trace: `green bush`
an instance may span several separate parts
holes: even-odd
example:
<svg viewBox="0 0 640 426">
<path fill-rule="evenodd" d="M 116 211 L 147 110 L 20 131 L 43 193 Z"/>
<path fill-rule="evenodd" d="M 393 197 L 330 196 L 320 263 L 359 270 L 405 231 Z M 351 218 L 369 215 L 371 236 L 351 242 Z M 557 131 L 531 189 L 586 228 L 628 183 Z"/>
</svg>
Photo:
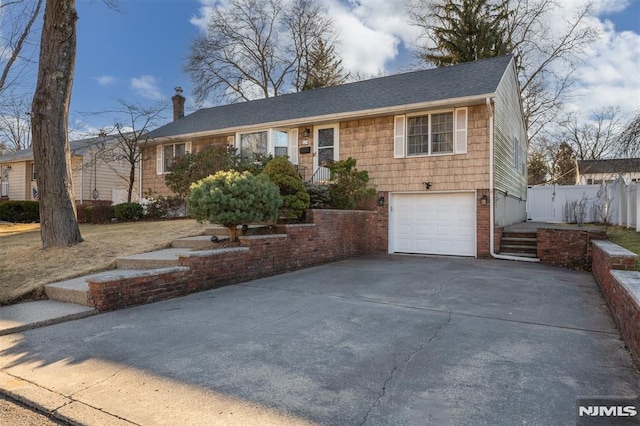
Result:
<svg viewBox="0 0 640 426">
<path fill-rule="evenodd" d="M 121 203 L 114 206 L 114 210 L 115 218 L 120 221 L 135 221 L 140 219 L 143 217 L 144 211 L 143 207 L 139 203 L 133 202 L 130 203 L 126 202 L 125 203 Z"/>
<path fill-rule="evenodd" d="M 187 211 L 190 216 L 200 221 L 208 221 L 212 223 L 220 224 L 230 229 L 231 241 L 237 241 L 237 226 L 241 224 L 256 223 L 268 221 L 276 222 L 278 211 L 283 202 L 277 186 L 270 181 L 268 177 L 262 174 L 255 176 L 248 172 L 240 173 L 236 171 L 228 172 L 219 172 L 198 182 L 191 187 L 191 194 L 187 202 Z"/>
<path fill-rule="evenodd" d="M 0 221 L 4 221 L 16 223 L 37 223 L 40 221 L 39 212 L 39 203 L 35 201 L 7 201 L 0 204 Z"/>
<path fill-rule="evenodd" d="M 310 198 L 310 203 L 309 208 L 314 209 L 327 209 L 331 208 L 331 194 L 328 186 L 324 185 L 321 185 L 309 182 L 305 182 L 305 186 Z"/>
<path fill-rule="evenodd" d="M 77 202 L 76 207 L 78 222 L 81 223 L 102 224 L 111 222 L 114 216 L 114 210 L 111 201 L 89 201 L 81 204 Z"/>
<path fill-rule="evenodd" d="M 305 186 L 294 165 L 284 157 L 278 157 L 271 160 L 265 167 L 263 172 L 272 182 L 278 186 L 281 195 L 283 199 L 283 205 L 280 211 L 281 216 L 292 218 L 300 218 L 303 214 L 305 210 L 309 208 L 310 198 Z"/>
<path fill-rule="evenodd" d="M 160 219 L 178 217 L 184 217 L 186 213 L 185 199 L 180 196 L 171 196 L 167 197 L 158 195 L 154 195 L 151 191 L 145 193 L 146 204 L 144 206 L 144 217 L 148 219 Z"/>
<path fill-rule="evenodd" d="M 332 207 L 339 209 L 355 209 L 362 203 L 369 201 L 375 197 L 376 193 L 375 188 L 367 188 L 369 177 L 367 171 L 359 171 L 356 167 L 356 160 L 350 157 L 348 159 L 335 162 L 327 166 L 330 171 L 330 176 L 331 183 L 329 187 L 331 198 Z"/>
</svg>

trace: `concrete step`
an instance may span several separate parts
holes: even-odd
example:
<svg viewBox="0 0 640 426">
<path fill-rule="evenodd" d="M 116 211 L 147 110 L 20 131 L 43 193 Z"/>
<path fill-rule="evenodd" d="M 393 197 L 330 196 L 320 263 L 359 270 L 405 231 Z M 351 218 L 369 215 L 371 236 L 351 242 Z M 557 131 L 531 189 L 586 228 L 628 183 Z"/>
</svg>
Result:
<svg viewBox="0 0 640 426">
<path fill-rule="evenodd" d="M 507 244 L 501 243 L 500 248 L 501 246 L 501 250 L 507 250 L 513 252 L 534 252 L 534 254 L 537 250 L 537 246 L 523 245 L 511 244 Z"/>
<path fill-rule="evenodd" d="M 118 269 L 153 269 L 178 266 L 178 261 L 179 255 L 191 252 L 188 248 L 170 248 L 156 251 L 132 255 L 116 259 L 116 265 Z"/>
<path fill-rule="evenodd" d="M 132 270 L 109 270 L 82 276 L 67 280 L 45 285 L 44 290 L 48 299 L 61 302 L 74 303 L 81 305 L 88 306 L 88 285 L 87 280 L 93 278 L 100 278 L 113 275 L 117 273 L 119 274 L 133 272 Z"/>
<path fill-rule="evenodd" d="M 99 313 L 96 309 L 78 304 L 47 300 L 21 303 L 0 307 L 0 336 L 20 332 L 31 329 L 81 318 L 93 315 Z"/>
<path fill-rule="evenodd" d="M 537 235 L 537 233 L 535 232 L 517 231 L 504 231 L 502 234 L 502 238 L 525 238 L 536 239 Z"/>
<path fill-rule="evenodd" d="M 173 241 L 172 246 L 174 248 L 187 248 L 191 250 L 208 250 L 214 248 L 214 245 L 211 239 L 214 237 L 218 238 L 218 241 L 228 241 L 229 237 L 213 235 L 201 235 L 203 236 L 198 236 L 182 238 Z"/>
<path fill-rule="evenodd" d="M 504 237 L 504 235 L 501 239 L 501 241 L 506 242 L 513 244 L 532 245 L 534 246 L 537 245 L 537 239 L 535 238 L 510 237 Z"/>
<path fill-rule="evenodd" d="M 537 258 L 537 254 L 525 253 L 523 253 L 511 252 L 502 251 L 498 254 L 508 256 L 524 257 L 527 258 L 533 258 L 533 259 Z"/>
</svg>

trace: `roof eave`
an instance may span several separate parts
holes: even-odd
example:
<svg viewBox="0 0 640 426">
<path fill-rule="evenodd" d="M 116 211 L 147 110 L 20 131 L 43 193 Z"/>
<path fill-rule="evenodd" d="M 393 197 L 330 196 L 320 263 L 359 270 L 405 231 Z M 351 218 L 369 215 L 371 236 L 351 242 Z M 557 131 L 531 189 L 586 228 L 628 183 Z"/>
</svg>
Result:
<svg viewBox="0 0 640 426">
<path fill-rule="evenodd" d="M 243 126 L 237 126 L 214 130 L 180 134 L 176 135 L 159 137 L 147 140 L 150 146 L 173 141 L 207 137 L 239 133 L 259 129 L 283 127 L 292 127 L 306 125 L 319 124 L 359 118 L 405 113 L 429 108 L 454 107 L 467 106 L 482 103 L 484 103 L 487 97 L 495 97 L 497 93 L 493 92 L 492 93 L 424 102 L 364 110 L 352 111 L 340 113 L 311 116 L 295 119 L 267 122 Z"/>
</svg>

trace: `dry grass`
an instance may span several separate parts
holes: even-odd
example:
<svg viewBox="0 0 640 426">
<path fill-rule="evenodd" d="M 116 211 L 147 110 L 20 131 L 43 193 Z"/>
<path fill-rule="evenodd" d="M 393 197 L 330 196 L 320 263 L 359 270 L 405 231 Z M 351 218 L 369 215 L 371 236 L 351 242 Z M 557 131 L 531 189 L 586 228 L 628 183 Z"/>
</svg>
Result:
<svg viewBox="0 0 640 426">
<path fill-rule="evenodd" d="M 41 292 L 45 284 L 79 276 L 88 273 L 112 268 L 116 258 L 166 247 L 176 238 L 201 234 L 206 227 L 191 219 L 154 222 L 140 222 L 100 225 L 81 225 L 81 232 L 85 241 L 77 246 L 42 250 L 38 225 L 24 225 L 0 224 L 0 303 L 6 303 L 29 294 Z"/>
</svg>

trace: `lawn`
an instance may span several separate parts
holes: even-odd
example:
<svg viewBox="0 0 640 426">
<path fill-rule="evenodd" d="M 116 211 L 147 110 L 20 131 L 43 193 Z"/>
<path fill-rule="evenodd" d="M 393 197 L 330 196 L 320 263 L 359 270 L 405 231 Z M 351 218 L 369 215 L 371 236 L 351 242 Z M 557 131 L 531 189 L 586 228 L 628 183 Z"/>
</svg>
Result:
<svg viewBox="0 0 640 426">
<path fill-rule="evenodd" d="M 42 249 L 40 240 L 39 225 L 30 224 L 26 225 L 0 224 L 0 304 L 10 302 L 25 296 L 36 297 L 41 293 L 45 284 L 79 276 L 92 272 L 113 268 L 116 258 L 166 247 L 176 238 L 202 234 L 206 226 L 191 219 L 133 222 L 126 223 L 99 225 L 80 225 L 81 233 L 85 241 L 73 247 Z"/>
<path fill-rule="evenodd" d="M 640 256 L 640 233 L 639 233 L 633 229 L 629 229 L 617 226 L 609 226 L 607 229 L 607 236 L 610 241 L 623 247 L 639 255 Z M 640 257 L 636 269 L 640 270 Z"/>
</svg>

